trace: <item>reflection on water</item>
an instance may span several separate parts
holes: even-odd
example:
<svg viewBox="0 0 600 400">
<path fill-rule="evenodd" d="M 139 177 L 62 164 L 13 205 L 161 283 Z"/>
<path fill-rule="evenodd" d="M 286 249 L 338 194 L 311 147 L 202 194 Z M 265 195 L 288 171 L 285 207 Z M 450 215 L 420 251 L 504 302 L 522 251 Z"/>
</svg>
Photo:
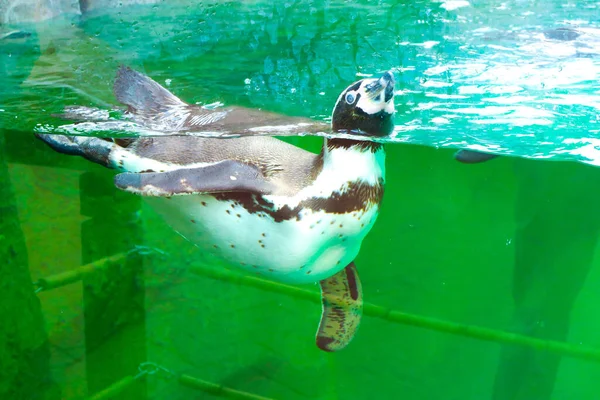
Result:
<svg viewBox="0 0 600 400">
<path fill-rule="evenodd" d="M 121 62 L 143 71 L 191 104 L 238 104 L 327 122 L 337 93 L 351 81 L 392 68 L 396 74 L 396 131 L 390 142 L 427 145 L 419 146 L 388 145 L 388 183 L 383 214 L 362 249 L 360 264 L 366 292 L 371 301 L 389 308 L 598 348 L 595 289 L 600 281 L 595 253 L 600 224 L 594 206 L 599 199 L 597 169 L 588 166 L 504 158 L 476 167 L 455 163 L 450 152 L 430 148 L 466 148 L 531 158 L 599 163 L 600 36 L 597 1 L 492 1 L 344 2 L 343 0 L 274 2 L 137 2 L 85 1 L 83 16 L 74 1 L 48 1 L 45 9 L 19 8 L 25 1 L 0 1 L 0 129 L 0 181 L 12 183 L 0 189 L 0 252 L 8 262 L 0 282 L 7 300 L 2 315 L 0 366 L 0 391 L 19 389 L 22 398 L 74 399 L 105 390 L 119 398 L 198 398 L 199 393 L 220 392 L 216 384 L 277 399 L 381 398 L 434 399 L 595 399 L 597 366 L 524 348 L 473 341 L 367 317 L 353 347 L 336 356 L 317 353 L 310 340 L 317 310 L 311 302 L 205 276 L 203 257 L 133 197 L 114 190 L 111 173 L 73 159 L 49 153 L 30 133 L 71 123 L 54 116 L 74 105 L 110 110 L 117 105 L 111 90 L 115 72 Z M 38 293 L 41 305 L 31 290 L 34 280 L 62 275 L 71 284 Z M 138 366 L 149 360 L 168 367 L 168 371 L 149 365 L 139 373 Z M 290 140 L 318 150 L 320 142 Z M 99 125 L 90 125 L 82 133 L 97 134 Z"/>
<path fill-rule="evenodd" d="M 343 2 L 333 1 L 324 9 L 319 2 L 285 2 L 275 6 L 261 2 L 245 3 L 234 2 L 190 4 L 183 2 L 95 9 L 82 18 L 69 13 L 45 24 L 22 27 L 21 31 L 38 33 L 16 46 L 10 36 L 1 41 L 9 59 L 29 46 L 41 46 L 42 55 L 25 83 L 25 92 L 15 93 L 17 83 L 9 78 L 9 99 L 3 101 L 2 121 L 11 121 L 18 112 L 17 127 L 28 130 L 37 125 L 54 127 L 65 123 L 50 116 L 65 104 L 109 107 L 115 104 L 109 88 L 118 62 L 135 65 L 143 61 L 148 74 L 170 84 L 177 94 L 192 102 L 222 101 L 226 104 L 251 105 L 285 113 L 294 112 L 320 120 L 329 118 L 332 94 L 347 81 L 395 67 L 399 79 L 397 129 L 391 140 L 440 147 L 460 147 L 530 157 L 600 163 L 597 144 L 600 67 L 600 31 L 591 19 L 597 2 L 559 3 L 524 8 L 519 2 L 490 2 L 474 5 L 464 2 L 394 4 L 367 2 L 360 7 L 345 7 Z M 92 134 L 115 127 L 81 126 L 78 133 Z M 17 106 L 32 96 L 26 114 Z M 152 134 L 134 127 L 131 134 Z M 43 101 L 36 93 L 47 93 Z"/>
</svg>

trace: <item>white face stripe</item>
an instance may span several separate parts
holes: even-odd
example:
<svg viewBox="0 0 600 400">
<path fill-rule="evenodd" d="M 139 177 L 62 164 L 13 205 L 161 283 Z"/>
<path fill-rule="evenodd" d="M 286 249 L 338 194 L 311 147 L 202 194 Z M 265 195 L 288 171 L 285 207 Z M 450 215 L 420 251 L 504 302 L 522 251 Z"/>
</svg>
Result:
<svg viewBox="0 0 600 400">
<path fill-rule="evenodd" d="M 395 112 L 393 97 L 389 102 L 385 102 L 385 94 L 383 90 L 380 95 L 375 98 L 370 98 L 366 91 L 366 87 L 371 83 L 375 82 L 379 79 L 365 79 L 357 91 L 361 95 L 356 105 L 356 107 L 361 109 L 368 114 L 375 114 L 382 111 L 386 111 L 387 113 L 392 114 Z"/>
<path fill-rule="evenodd" d="M 387 102 L 385 102 L 385 96 L 378 97 L 377 99 L 371 99 L 366 92 L 366 86 L 379 80 L 378 78 L 363 79 L 358 89 L 354 91 L 342 92 L 338 98 L 336 104 L 337 104 L 341 101 L 345 101 L 345 97 L 347 93 L 355 93 L 355 96 L 360 94 L 360 98 L 357 103 L 353 103 L 357 107 L 361 108 L 365 112 L 369 114 L 375 114 L 383 110 L 390 114 L 394 114 L 395 112 L 394 97 Z M 357 81 L 348 87 L 353 86 L 360 81 Z"/>
</svg>

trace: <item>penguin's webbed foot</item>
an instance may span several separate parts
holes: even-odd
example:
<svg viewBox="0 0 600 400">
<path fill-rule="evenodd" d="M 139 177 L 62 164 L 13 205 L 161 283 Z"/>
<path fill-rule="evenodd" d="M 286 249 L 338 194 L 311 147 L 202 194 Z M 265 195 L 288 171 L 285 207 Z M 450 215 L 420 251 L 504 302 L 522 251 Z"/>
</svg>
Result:
<svg viewBox="0 0 600 400">
<path fill-rule="evenodd" d="M 355 335 L 361 321 L 363 304 L 362 288 L 355 264 L 351 262 L 348 266 L 331 277 L 320 281 L 322 297 L 322 303 L 323 309 L 320 323 L 316 337 L 316 344 L 322 350 L 330 352 L 338 351 L 346 347 Z"/>
</svg>

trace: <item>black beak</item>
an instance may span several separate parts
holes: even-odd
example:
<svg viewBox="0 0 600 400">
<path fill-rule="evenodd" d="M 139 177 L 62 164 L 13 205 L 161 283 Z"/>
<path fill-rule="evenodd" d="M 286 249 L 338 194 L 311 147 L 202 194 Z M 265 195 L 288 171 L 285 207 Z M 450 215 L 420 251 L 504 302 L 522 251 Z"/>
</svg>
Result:
<svg viewBox="0 0 600 400">
<path fill-rule="evenodd" d="M 376 81 L 373 82 L 366 87 L 366 92 L 370 98 L 377 98 L 383 90 L 384 91 L 386 103 L 393 98 L 395 81 L 392 71 L 387 71 Z"/>
<path fill-rule="evenodd" d="M 384 86 L 386 85 L 390 85 L 393 87 L 395 84 L 395 80 L 392 71 L 387 71 L 381 76 L 379 80 Z"/>
<path fill-rule="evenodd" d="M 385 89 L 385 101 L 387 102 L 391 100 L 394 94 L 394 92 L 395 80 L 392 72 L 390 71 L 386 71 L 379 80 L 384 87 Z"/>
</svg>

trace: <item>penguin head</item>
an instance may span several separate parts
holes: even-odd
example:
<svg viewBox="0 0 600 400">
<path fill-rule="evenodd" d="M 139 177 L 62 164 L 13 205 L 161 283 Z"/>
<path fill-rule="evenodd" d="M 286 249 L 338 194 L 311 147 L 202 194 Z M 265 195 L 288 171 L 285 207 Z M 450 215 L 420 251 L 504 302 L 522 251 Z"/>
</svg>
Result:
<svg viewBox="0 0 600 400">
<path fill-rule="evenodd" d="M 395 111 L 394 104 L 394 86 L 395 82 L 392 72 L 388 71 L 378 78 L 363 79 L 352 84 L 342 92 L 337 101 L 332 114 L 332 131 L 354 131 L 359 134 L 367 136 L 380 137 L 389 135 L 394 128 L 393 117 Z"/>
</svg>

